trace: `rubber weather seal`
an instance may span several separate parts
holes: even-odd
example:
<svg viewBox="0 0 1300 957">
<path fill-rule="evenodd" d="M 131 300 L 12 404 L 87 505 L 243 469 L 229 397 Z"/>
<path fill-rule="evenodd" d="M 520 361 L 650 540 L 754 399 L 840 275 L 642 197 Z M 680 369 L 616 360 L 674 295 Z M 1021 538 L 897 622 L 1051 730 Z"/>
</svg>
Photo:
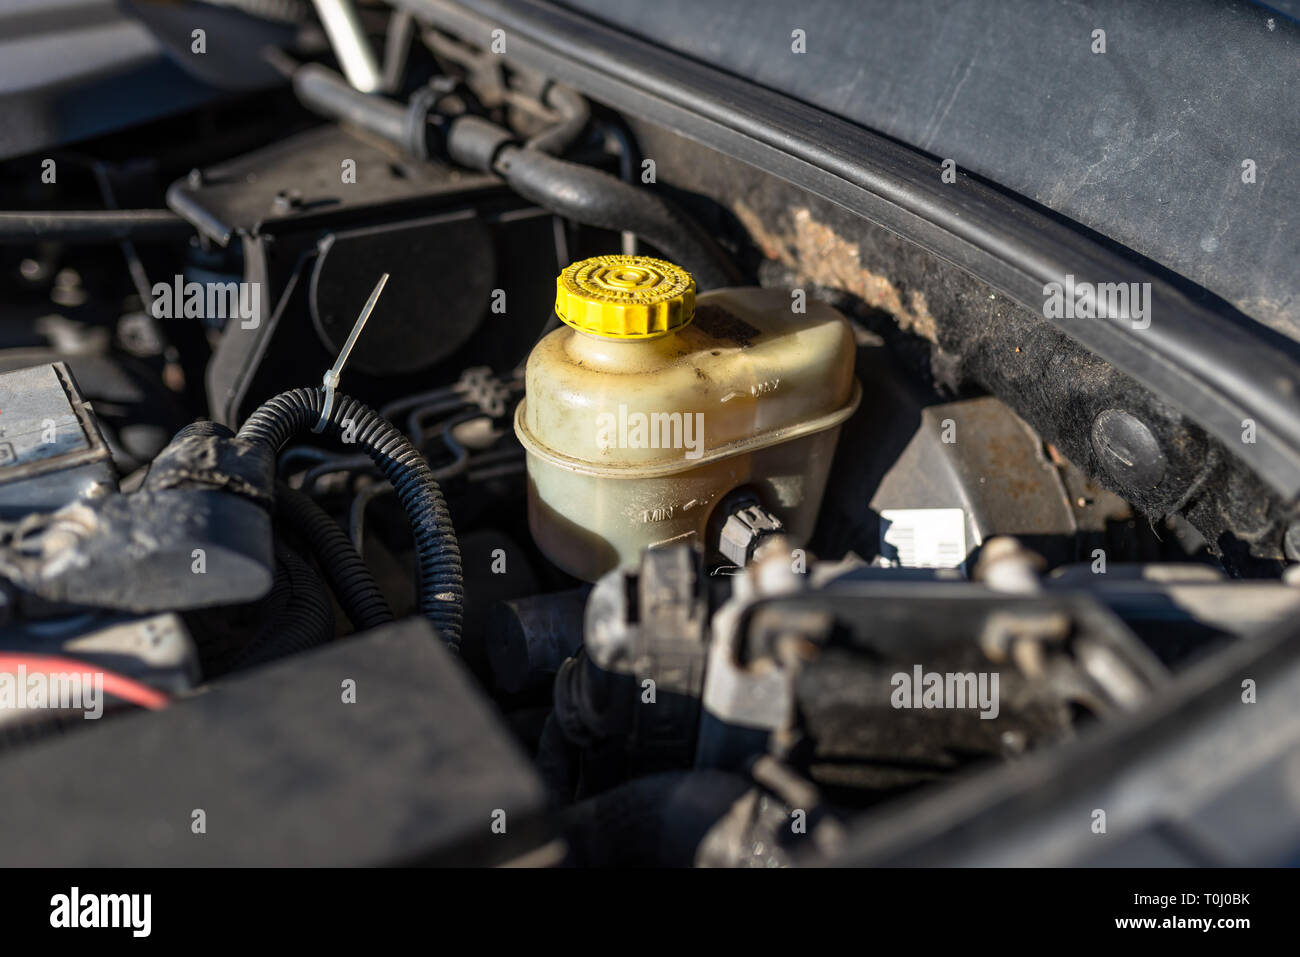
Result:
<svg viewBox="0 0 1300 957">
<path fill-rule="evenodd" d="M 1300 364 L 1252 333 L 1250 322 L 1192 297 L 1154 271 L 1029 204 L 959 172 L 955 183 L 943 184 L 934 158 L 818 109 L 554 4 L 531 0 L 395 0 L 423 20 L 487 49 L 498 30 L 505 32 L 507 58 L 575 88 L 610 107 L 677 131 L 690 139 L 784 179 L 885 228 L 967 272 L 1041 316 L 1049 283 L 1150 283 L 1146 329 L 1124 319 L 1043 319 L 1176 407 L 1229 448 L 1288 501 L 1300 496 Z M 1255 423 L 1255 443 L 1241 441 L 1247 419 Z"/>
</svg>

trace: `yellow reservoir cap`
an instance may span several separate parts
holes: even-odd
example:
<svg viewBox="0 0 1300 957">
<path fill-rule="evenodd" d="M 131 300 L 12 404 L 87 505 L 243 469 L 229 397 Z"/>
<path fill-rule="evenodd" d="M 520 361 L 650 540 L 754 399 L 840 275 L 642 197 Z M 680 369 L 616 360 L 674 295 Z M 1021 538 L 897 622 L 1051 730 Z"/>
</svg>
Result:
<svg viewBox="0 0 1300 957">
<path fill-rule="evenodd" d="M 556 314 L 564 323 L 582 332 L 611 339 L 643 340 L 663 336 L 689 324 L 695 312 L 696 283 L 689 272 L 669 262 L 645 256 L 608 255 L 588 259 L 569 265 L 557 279 Z"/>
</svg>

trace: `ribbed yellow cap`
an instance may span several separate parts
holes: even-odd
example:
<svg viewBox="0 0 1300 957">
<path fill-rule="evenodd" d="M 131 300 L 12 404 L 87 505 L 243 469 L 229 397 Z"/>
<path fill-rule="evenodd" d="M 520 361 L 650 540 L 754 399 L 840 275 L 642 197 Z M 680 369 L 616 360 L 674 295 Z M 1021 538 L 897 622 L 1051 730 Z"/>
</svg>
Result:
<svg viewBox="0 0 1300 957">
<path fill-rule="evenodd" d="M 696 286 L 693 277 L 684 269 L 659 259 L 643 256 L 608 255 L 588 259 L 570 265 L 558 277 L 555 310 L 561 320 L 578 331 L 613 339 L 653 339 L 686 326 L 694 317 Z"/>
</svg>

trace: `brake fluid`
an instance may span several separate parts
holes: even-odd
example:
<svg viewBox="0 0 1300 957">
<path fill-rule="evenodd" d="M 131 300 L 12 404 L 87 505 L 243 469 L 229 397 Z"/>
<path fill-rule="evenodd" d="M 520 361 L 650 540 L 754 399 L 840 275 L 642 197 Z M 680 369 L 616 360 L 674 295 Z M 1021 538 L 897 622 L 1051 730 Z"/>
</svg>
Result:
<svg viewBox="0 0 1300 957">
<path fill-rule="evenodd" d="M 527 453 L 530 528 L 539 548 L 560 568 L 589 581 L 616 567 L 636 564 L 644 548 L 678 542 L 703 541 L 713 508 L 732 489 L 748 486 L 784 524 L 790 537 L 803 542 L 812 531 L 840 427 L 857 406 L 861 391 L 853 375 L 854 343 L 848 323 L 834 308 L 811 300 L 798 312 L 799 300 L 782 290 L 728 288 L 697 295 L 694 280 L 683 268 L 644 256 L 600 256 L 570 265 L 558 278 L 555 311 L 564 324 L 535 345 L 526 366 L 526 395 L 515 414 L 515 430 Z"/>
</svg>

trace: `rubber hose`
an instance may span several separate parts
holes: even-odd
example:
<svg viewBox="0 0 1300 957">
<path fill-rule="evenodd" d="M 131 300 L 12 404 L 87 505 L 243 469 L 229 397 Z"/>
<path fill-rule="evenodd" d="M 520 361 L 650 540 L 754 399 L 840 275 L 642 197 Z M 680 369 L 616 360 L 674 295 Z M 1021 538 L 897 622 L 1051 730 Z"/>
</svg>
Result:
<svg viewBox="0 0 1300 957">
<path fill-rule="evenodd" d="M 731 260 L 700 224 L 669 200 L 653 191 L 642 189 L 601 170 L 552 156 L 543 150 L 560 151 L 579 134 L 589 120 L 589 106 L 578 92 L 555 85 L 548 94 L 548 102 L 561 113 L 563 120 L 520 147 L 511 131 L 471 113 L 452 118 L 446 130 L 445 151 L 456 163 L 502 176 L 519 195 L 554 213 L 587 226 L 636 234 L 692 273 L 701 291 L 739 284 L 742 277 Z M 294 89 L 302 103 L 321 114 L 351 122 L 422 158 L 427 158 L 428 141 L 413 142 L 409 107 L 388 99 L 357 91 L 338 74 L 317 64 L 307 64 L 292 70 Z M 422 122 L 416 127 L 421 137 L 428 133 L 428 123 Z"/>
<path fill-rule="evenodd" d="M 273 592 L 277 605 L 283 596 L 284 602 L 279 611 L 248 645 L 230 661 L 223 671 L 238 671 L 305 651 L 328 642 L 334 634 L 334 616 L 324 584 L 311 566 L 290 549 L 277 545 L 277 572 Z"/>
<path fill-rule="evenodd" d="M 305 64 L 292 73 L 293 88 L 298 99 L 308 108 L 325 116 L 340 120 L 372 133 L 398 146 L 405 146 L 407 123 L 407 109 L 405 105 L 383 97 L 360 92 L 339 74 L 318 64 Z"/>
<path fill-rule="evenodd" d="M 563 808 L 573 801 L 580 764 L 580 753 L 568 742 L 552 710 L 546 717 L 539 741 L 535 764 L 554 805 Z"/>
<path fill-rule="evenodd" d="M 90 244 L 128 240 L 143 242 L 160 242 L 184 239 L 194 234 L 193 226 L 176 214 L 167 209 L 114 209 L 90 211 L 42 211 L 0 212 L 0 243 L 27 243 L 41 241 Z"/>
<path fill-rule="evenodd" d="M 657 193 L 635 187 L 602 170 L 564 160 L 533 149 L 505 146 L 498 153 L 493 167 L 519 195 L 554 213 L 584 225 L 616 231 L 629 231 L 661 250 L 665 255 L 692 273 L 701 290 L 737 285 L 741 279 L 734 265 L 703 228 L 681 209 Z"/>
<path fill-rule="evenodd" d="M 323 434 L 340 440 L 347 421 L 350 442 L 367 454 L 394 488 L 412 526 L 419 576 L 419 607 L 453 651 L 459 651 L 463 612 L 463 585 L 460 550 L 442 492 L 423 456 L 399 430 L 364 404 L 336 392 L 334 407 Z M 311 430 L 318 423 L 325 404 L 325 391 L 320 388 L 290 390 L 265 401 L 248 419 L 237 433 L 240 439 L 266 445 L 274 456 L 294 437 Z"/>
<path fill-rule="evenodd" d="M 546 95 L 546 102 L 560 113 L 561 120 L 530 138 L 524 145 L 528 148 L 559 156 L 573 143 L 585 128 L 590 118 L 590 109 L 585 98 L 572 89 L 558 85 L 552 85 Z"/>
<path fill-rule="evenodd" d="M 275 500 L 277 512 L 308 544 L 342 609 L 356 630 L 362 631 L 393 621 L 394 616 L 372 573 L 341 526 L 307 495 L 282 483 L 277 483 Z"/>
<path fill-rule="evenodd" d="M 730 811 L 734 803 L 753 786 L 746 778 L 714 769 L 666 772 L 636 779 L 566 808 L 563 814 L 564 836 L 570 850 L 570 864 L 582 867 L 688 867 L 694 864 L 700 846 L 711 829 Z"/>
</svg>

